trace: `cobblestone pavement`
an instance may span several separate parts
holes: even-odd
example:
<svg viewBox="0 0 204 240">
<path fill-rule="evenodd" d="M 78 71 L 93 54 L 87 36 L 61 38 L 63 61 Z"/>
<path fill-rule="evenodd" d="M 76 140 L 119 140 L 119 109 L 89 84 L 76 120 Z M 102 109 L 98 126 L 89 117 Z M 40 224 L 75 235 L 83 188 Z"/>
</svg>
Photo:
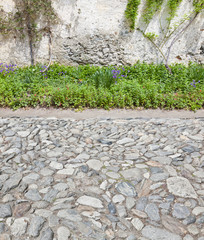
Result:
<svg viewBox="0 0 204 240">
<path fill-rule="evenodd" d="M 91 119 L 83 120 L 44 118 L 0 118 L 0 240 L 68 240 L 109 240 L 113 239 L 120 240 L 204 240 L 204 119 Z"/>
</svg>

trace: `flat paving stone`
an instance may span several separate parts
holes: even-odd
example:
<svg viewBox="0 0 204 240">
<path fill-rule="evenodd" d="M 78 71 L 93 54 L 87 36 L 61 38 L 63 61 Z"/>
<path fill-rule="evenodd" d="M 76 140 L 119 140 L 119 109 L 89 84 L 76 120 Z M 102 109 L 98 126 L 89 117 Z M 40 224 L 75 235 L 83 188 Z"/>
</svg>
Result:
<svg viewBox="0 0 204 240">
<path fill-rule="evenodd" d="M 22 179 L 22 175 L 21 173 L 17 173 L 13 175 L 4 183 L 2 190 L 3 192 L 7 192 L 13 189 L 14 188 L 16 188 L 19 184 Z"/>
<path fill-rule="evenodd" d="M 45 222 L 45 219 L 39 216 L 36 216 L 32 218 L 29 228 L 28 232 L 29 236 L 35 237 L 39 236 L 41 230 Z"/>
<path fill-rule="evenodd" d="M 133 179 L 139 181 L 142 179 L 142 171 L 140 169 L 136 168 L 131 168 L 126 170 L 120 171 L 120 175 L 121 173 L 123 177 L 128 180 L 132 180 Z"/>
<path fill-rule="evenodd" d="M 183 204 L 175 203 L 173 207 L 173 210 L 172 215 L 177 218 L 179 219 L 183 219 L 187 218 L 190 214 L 190 212 L 188 208 L 184 205 Z"/>
<path fill-rule="evenodd" d="M 150 219 L 153 221 L 160 221 L 159 209 L 158 208 L 156 204 L 152 203 L 148 204 L 147 205 L 145 208 L 145 211 Z"/>
<path fill-rule="evenodd" d="M 15 219 L 14 223 L 11 226 L 11 234 L 17 237 L 17 236 L 21 236 L 25 234 L 27 229 L 28 223 L 28 218 L 18 218 L 20 219 Z"/>
<path fill-rule="evenodd" d="M 42 198 L 39 193 L 37 189 L 30 189 L 25 195 L 26 198 L 33 201 L 40 201 Z"/>
<path fill-rule="evenodd" d="M 69 229 L 65 227 L 62 226 L 58 228 L 57 231 L 58 240 L 68 240 L 71 234 Z"/>
<path fill-rule="evenodd" d="M 98 199 L 93 197 L 87 196 L 83 196 L 81 197 L 76 201 L 79 203 L 83 205 L 85 205 L 96 208 L 103 208 L 103 206 L 101 200 Z"/>
<path fill-rule="evenodd" d="M 197 198 L 197 195 L 193 187 L 190 183 L 189 180 L 183 177 L 172 177 L 167 179 L 167 185 L 169 192 L 177 196 L 187 198 Z"/>
<path fill-rule="evenodd" d="M 118 184 L 117 184 L 116 188 L 118 192 L 128 197 L 136 197 L 137 195 L 136 191 L 133 185 L 132 185 L 128 182 L 122 182 Z"/>
<path fill-rule="evenodd" d="M 175 234 L 168 231 L 164 229 L 157 228 L 149 225 L 148 225 L 144 227 L 142 231 L 142 235 L 145 237 L 146 237 L 151 240 L 171 240 L 169 239 L 174 240 L 182 240 L 181 236 Z"/>
<path fill-rule="evenodd" d="M 13 216 L 12 215 L 12 210 L 10 205 L 8 204 L 0 204 L 0 218 L 5 218 Z"/>
</svg>

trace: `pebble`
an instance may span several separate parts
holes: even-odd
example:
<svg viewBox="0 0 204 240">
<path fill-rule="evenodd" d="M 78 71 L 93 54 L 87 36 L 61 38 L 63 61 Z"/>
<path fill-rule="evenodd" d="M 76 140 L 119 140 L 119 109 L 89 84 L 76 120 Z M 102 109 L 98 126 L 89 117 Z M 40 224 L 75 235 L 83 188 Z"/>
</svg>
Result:
<svg viewBox="0 0 204 240">
<path fill-rule="evenodd" d="M 39 236 L 40 232 L 40 231 L 42 228 L 45 222 L 45 219 L 39 216 L 36 216 L 32 218 L 28 232 L 29 236 L 35 237 Z"/>
<path fill-rule="evenodd" d="M 17 173 L 13 175 L 9 178 L 9 179 L 5 181 L 2 189 L 2 193 L 3 191 L 4 193 L 9 191 L 13 189 L 14 188 L 16 188 L 19 184 L 22 178 L 22 174 L 21 173 Z"/>
<path fill-rule="evenodd" d="M 47 192 L 44 196 L 43 200 L 49 202 L 50 203 L 55 199 L 58 192 L 59 191 L 55 189 L 51 189 L 51 190 Z"/>
<path fill-rule="evenodd" d="M 109 213 L 114 214 L 116 213 L 116 207 L 115 206 L 111 201 L 108 205 Z"/>
<path fill-rule="evenodd" d="M 0 234 L 4 232 L 5 232 L 5 224 L 1 222 L 0 223 Z"/>
<path fill-rule="evenodd" d="M 134 142 L 134 139 L 130 138 L 124 138 L 122 139 L 117 141 L 117 144 L 120 145 L 121 145 Z"/>
<path fill-rule="evenodd" d="M 127 237 L 126 240 L 137 240 L 137 238 L 133 235 L 131 235 Z"/>
<path fill-rule="evenodd" d="M 158 239 L 167 240 L 182 240 L 182 238 L 178 235 L 170 232 L 164 229 L 158 228 L 148 225 L 144 227 L 142 231 L 142 235 L 145 237 L 146 237 L 151 240 L 160 240 Z"/>
<path fill-rule="evenodd" d="M 142 179 L 142 171 L 140 169 L 136 168 L 131 168 L 126 170 L 120 171 L 120 175 L 121 173 L 123 177 L 128 180 L 132 180 L 141 181 Z"/>
<path fill-rule="evenodd" d="M 173 217 L 175 217 L 179 219 L 183 219 L 187 218 L 190 214 L 190 212 L 188 208 L 184 205 L 177 203 L 175 203 L 173 207 L 173 211 L 172 213 Z"/>
<path fill-rule="evenodd" d="M 204 215 L 202 216 L 197 219 L 197 223 L 199 224 L 203 224 L 204 222 Z"/>
<path fill-rule="evenodd" d="M 55 169 L 59 169 L 57 170 L 63 169 L 63 164 L 61 163 L 57 163 L 59 162 L 52 161 L 49 166 Z"/>
<path fill-rule="evenodd" d="M 12 235 L 17 236 L 21 236 L 26 233 L 27 228 L 28 224 L 28 219 L 24 218 L 18 218 L 20 219 L 15 219 L 14 223 L 11 226 L 11 231 Z"/>
<path fill-rule="evenodd" d="M 71 234 L 69 229 L 65 227 L 62 226 L 58 228 L 57 231 L 58 240 L 68 240 L 70 236 L 70 234 Z"/>
<path fill-rule="evenodd" d="M 138 218 L 133 218 L 133 220 L 131 222 L 137 231 L 141 231 L 144 226 L 143 222 Z"/>
<path fill-rule="evenodd" d="M 134 207 L 136 203 L 135 199 L 132 197 L 127 197 L 126 200 L 126 206 L 128 210 L 132 209 Z"/>
<path fill-rule="evenodd" d="M 122 217 L 127 217 L 127 213 L 125 207 L 122 205 L 117 205 L 117 210 L 119 217 L 124 218 Z"/>
<path fill-rule="evenodd" d="M 192 212 L 193 214 L 197 216 L 198 215 L 202 213 L 204 213 L 204 207 L 200 207 L 198 206 L 194 208 Z"/>
<path fill-rule="evenodd" d="M 12 215 L 12 210 L 10 205 L 8 204 L 0 204 L 0 218 L 5 218 L 13 216 Z"/>
<path fill-rule="evenodd" d="M 57 174 L 64 175 L 72 175 L 73 174 L 75 169 L 70 166 L 69 168 L 68 166 L 68 168 L 57 171 Z"/>
<path fill-rule="evenodd" d="M 142 197 L 138 199 L 136 205 L 136 209 L 140 211 L 144 211 L 147 204 L 148 199 L 146 198 L 148 197 Z"/>
<path fill-rule="evenodd" d="M 102 168 L 103 164 L 101 161 L 97 160 L 90 160 L 86 162 L 89 167 L 90 168 L 95 170 L 98 171 Z"/>
<path fill-rule="evenodd" d="M 124 196 L 120 194 L 116 194 L 112 199 L 113 202 L 116 203 L 122 203 L 125 199 L 125 197 Z"/>
<path fill-rule="evenodd" d="M 42 233 L 42 234 L 40 238 L 40 240 L 53 240 L 54 234 L 51 228 L 49 228 L 45 229 Z"/>
<path fill-rule="evenodd" d="M 158 222 L 156 221 L 160 221 L 160 217 L 159 210 L 156 204 L 152 203 L 150 203 L 145 207 L 145 211 L 150 219 L 150 220 Z"/>
<path fill-rule="evenodd" d="M 17 118 L 0 118 L 0 188 L 1 192 L 0 205 L 0 240 L 22 239 L 57 240 L 88 240 L 108 240 L 113 239 L 124 240 L 190 240 L 203 238 L 204 210 L 203 194 L 204 190 L 203 178 L 204 148 L 203 142 L 204 130 L 204 122 L 199 119 L 96 119 L 77 120 L 71 119 Z"/>
<path fill-rule="evenodd" d="M 101 200 L 98 199 L 93 197 L 87 196 L 83 196 L 79 198 L 78 197 L 77 202 L 80 204 L 90 206 L 96 208 L 103 208 L 103 204 L 102 204 Z"/>
<path fill-rule="evenodd" d="M 172 177 L 167 179 L 167 187 L 170 193 L 171 193 L 177 196 L 185 198 L 193 198 L 197 199 L 197 195 L 193 187 L 190 183 L 188 179 L 181 177 Z"/>
<path fill-rule="evenodd" d="M 185 225 L 188 225 L 196 222 L 196 217 L 193 215 L 188 216 L 185 220 L 184 218 L 183 223 Z"/>
<path fill-rule="evenodd" d="M 37 189 L 30 189 L 26 194 L 25 192 L 25 197 L 29 199 L 29 200 L 36 201 L 40 201 L 42 199 Z"/>
<path fill-rule="evenodd" d="M 137 196 L 137 194 L 133 185 L 132 185 L 128 182 L 122 182 L 118 184 L 117 184 L 116 188 L 118 192 L 128 197 L 133 197 Z"/>
</svg>

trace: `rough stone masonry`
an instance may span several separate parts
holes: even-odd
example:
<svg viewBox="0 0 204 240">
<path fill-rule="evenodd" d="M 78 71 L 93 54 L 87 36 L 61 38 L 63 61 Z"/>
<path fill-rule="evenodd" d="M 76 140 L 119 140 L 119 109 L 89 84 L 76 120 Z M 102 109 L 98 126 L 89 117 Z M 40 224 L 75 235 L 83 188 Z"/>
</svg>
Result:
<svg viewBox="0 0 204 240">
<path fill-rule="evenodd" d="M 91 4 L 89 0 L 52 0 L 52 5 L 59 19 L 59 23 L 52 27 L 52 50 L 53 48 L 52 60 L 64 64 L 69 64 L 73 65 L 80 64 L 110 65 L 121 64 L 135 64 L 138 60 L 157 63 L 162 63 L 162 58 L 156 49 L 148 39 L 144 38 L 143 34 L 137 30 L 130 32 L 124 14 L 126 8 L 127 0 L 91 0 Z M 204 35 L 204 12 L 201 12 L 195 20 L 174 45 L 171 52 L 169 62 L 187 63 L 190 61 L 204 63 L 204 41 L 203 43 Z M 0 61 L 6 63 L 14 63 L 20 65 L 26 65 L 30 64 L 30 52 L 28 39 L 19 40 L 12 35 L 5 37 L 0 34 Z M 146 32 L 153 32 L 161 37 L 161 25 L 164 31 L 167 25 L 166 18 L 168 16 L 165 6 L 162 7 L 161 12 L 154 17 L 147 27 L 141 19 L 142 10 L 145 5 L 143 0 L 139 8 L 139 13 L 136 25 Z M 45 35 L 39 43 L 34 52 L 36 62 L 49 62 L 49 38 Z M 193 9 L 191 0 L 183 0 L 178 10 L 177 15 L 172 22 L 172 27 L 180 21 L 185 14 L 189 14 Z M 15 7 L 13 0 L 1 0 L 1 4 L 5 12 L 12 12 Z M 162 50 L 165 54 L 174 36 L 172 36 Z"/>
</svg>

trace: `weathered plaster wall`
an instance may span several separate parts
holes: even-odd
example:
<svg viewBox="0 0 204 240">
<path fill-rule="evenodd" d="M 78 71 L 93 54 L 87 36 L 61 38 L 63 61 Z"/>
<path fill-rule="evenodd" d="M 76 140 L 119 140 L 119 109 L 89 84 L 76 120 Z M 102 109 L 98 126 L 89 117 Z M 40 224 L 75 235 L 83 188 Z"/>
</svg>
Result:
<svg viewBox="0 0 204 240">
<path fill-rule="evenodd" d="M 52 47 L 52 61 L 56 61 L 65 64 L 95 64 L 99 65 L 116 64 L 134 64 L 137 60 L 158 63 L 162 62 L 162 58 L 150 41 L 145 38 L 140 31 L 129 32 L 124 16 L 127 0 L 53 0 L 52 4 L 60 20 L 58 25 L 53 26 Z M 170 56 L 169 62 L 181 62 L 186 63 L 190 61 L 194 61 L 204 63 L 204 13 L 202 11 L 192 24 L 179 39 L 173 47 Z M 26 65 L 30 64 L 30 53 L 28 39 L 21 41 L 17 38 L 11 35 L 6 38 L 0 34 L 0 62 L 15 63 L 22 65 Z M 147 29 L 141 18 L 141 11 L 144 6 L 144 0 L 140 6 L 140 8 L 137 25 L 148 32 L 154 32 L 161 36 L 162 33 L 160 27 L 159 18 L 161 18 L 161 23 L 165 28 L 167 14 L 164 5 L 159 15 L 155 16 L 147 27 Z M 47 36 L 44 36 L 35 51 L 35 62 L 48 62 L 49 58 L 49 40 Z M 183 1 L 173 22 L 172 26 L 186 13 L 192 12 L 192 0 L 183 0 Z M 13 10 L 15 6 L 13 0 L 0 0 L 0 5 L 2 5 L 5 11 L 9 12 Z M 167 42 L 167 46 L 162 49 L 165 54 L 167 49 L 174 36 Z"/>
</svg>

